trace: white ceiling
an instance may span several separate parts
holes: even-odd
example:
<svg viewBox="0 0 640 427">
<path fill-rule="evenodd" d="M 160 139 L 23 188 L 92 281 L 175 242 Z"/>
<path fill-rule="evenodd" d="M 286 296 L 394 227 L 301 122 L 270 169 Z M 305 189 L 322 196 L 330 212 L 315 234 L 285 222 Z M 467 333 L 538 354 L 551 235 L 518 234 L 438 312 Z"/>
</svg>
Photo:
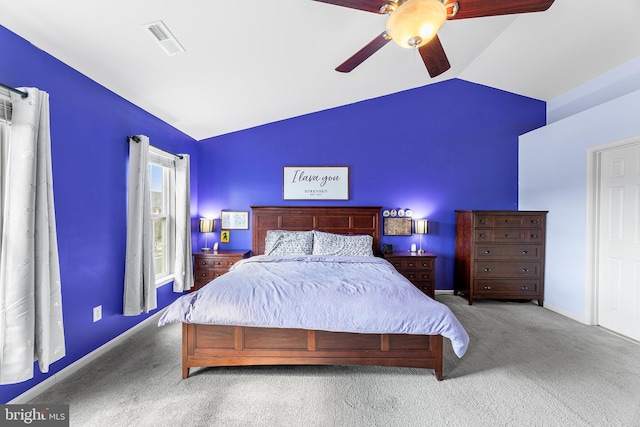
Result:
<svg viewBox="0 0 640 427">
<path fill-rule="evenodd" d="M 640 55 L 640 0 L 557 0 L 547 12 L 447 21 L 439 34 L 452 68 L 436 79 L 430 78 L 418 54 L 389 43 L 352 72 L 344 74 L 333 71 L 336 67 L 384 30 L 385 16 L 308 0 L 112 0 L 103 2 L 80 0 L 0 0 L 0 24 L 119 95 L 198 140 L 458 77 L 470 81 L 547 101 L 627 61 Z M 162 19 L 186 50 L 184 54 L 167 56 L 142 26 Z"/>
</svg>

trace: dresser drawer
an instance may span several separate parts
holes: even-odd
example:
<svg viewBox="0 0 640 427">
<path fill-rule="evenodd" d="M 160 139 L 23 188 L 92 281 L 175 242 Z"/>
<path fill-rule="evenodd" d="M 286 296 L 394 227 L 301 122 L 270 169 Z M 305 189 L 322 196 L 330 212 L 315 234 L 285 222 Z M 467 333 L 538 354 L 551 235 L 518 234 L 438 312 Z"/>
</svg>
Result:
<svg viewBox="0 0 640 427">
<path fill-rule="evenodd" d="M 532 261 L 539 262 L 541 259 L 541 246 L 537 245 L 511 244 L 494 244 L 489 243 L 485 244 L 476 244 L 475 251 L 476 260 L 509 260 Z"/>
<path fill-rule="evenodd" d="M 544 224 L 543 215 L 521 215 L 500 214 L 496 215 L 475 215 L 475 228 L 542 228 Z"/>
<path fill-rule="evenodd" d="M 534 229 L 519 230 L 501 229 L 479 229 L 475 231 L 475 241 L 478 242 L 514 243 L 541 243 L 543 239 L 542 231 Z"/>
<path fill-rule="evenodd" d="M 433 298 L 434 294 L 434 285 L 433 281 L 412 281 L 413 285 L 425 294 Z"/>
<path fill-rule="evenodd" d="M 493 280 L 474 280 L 474 292 L 480 295 L 495 295 L 498 299 L 502 296 L 512 298 L 516 298 L 520 296 L 524 297 L 535 297 L 539 293 L 540 281 L 536 280 L 503 280 L 495 279 Z"/>
<path fill-rule="evenodd" d="M 205 280 L 210 281 L 224 274 L 227 270 L 222 269 L 214 270 L 216 269 L 212 269 L 210 270 L 197 270 L 194 274 L 194 280 L 198 280 L 203 281 Z"/>
<path fill-rule="evenodd" d="M 203 257 L 198 259 L 198 263 L 197 268 L 202 269 L 218 269 L 226 271 L 238 260 L 230 258 L 220 258 L 216 257 L 206 258 Z"/>
<path fill-rule="evenodd" d="M 474 265 L 475 273 L 475 278 L 504 277 L 536 278 L 540 277 L 541 269 L 541 263 L 513 262 L 487 261 L 476 261 Z"/>
<path fill-rule="evenodd" d="M 418 281 L 430 281 L 434 280 L 432 271 L 420 271 L 404 270 L 399 272 L 408 279 L 415 284 Z"/>
<path fill-rule="evenodd" d="M 434 270 L 434 259 L 420 259 L 394 258 L 390 258 L 389 261 L 398 271 L 421 270 Z"/>
</svg>

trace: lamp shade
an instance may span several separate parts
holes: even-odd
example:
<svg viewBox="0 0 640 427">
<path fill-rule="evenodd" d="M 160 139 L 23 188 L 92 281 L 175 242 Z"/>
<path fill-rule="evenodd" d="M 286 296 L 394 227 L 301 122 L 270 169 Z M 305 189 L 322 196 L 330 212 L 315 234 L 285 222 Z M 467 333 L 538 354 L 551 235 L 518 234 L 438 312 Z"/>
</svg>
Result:
<svg viewBox="0 0 640 427">
<path fill-rule="evenodd" d="M 400 46 L 406 48 L 416 48 L 422 46 L 427 43 L 435 36 L 446 20 L 447 14 L 444 4 L 439 0 L 407 0 L 391 13 L 386 23 L 386 33 Z"/>
<path fill-rule="evenodd" d="M 204 233 L 210 233 L 214 231 L 214 219 L 212 219 L 200 218 L 199 232 Z"/>
<path fill-rule="evenodd" d="M 415 220 L 414 221 L 414 233 L 419 234 L 428 234 L 428 220 L 424 219 L 417 219 Z"/>
</svg>

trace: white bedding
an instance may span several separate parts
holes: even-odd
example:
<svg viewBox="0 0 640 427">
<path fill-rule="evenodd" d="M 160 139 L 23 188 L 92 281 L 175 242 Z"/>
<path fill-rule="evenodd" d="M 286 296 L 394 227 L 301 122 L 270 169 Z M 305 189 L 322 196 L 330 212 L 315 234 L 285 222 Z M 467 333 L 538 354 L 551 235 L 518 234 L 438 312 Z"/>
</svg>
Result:
<svg viewBox="0 0 640 427">
<path fill-rule="evenodd" d="M 264 327 L 296 328 L 344 332 L 369 333 L 391 333 L 433 335 L 439 334 L 449 339 L 457 356 L 462 357 L 467 348 L 469 339 L 467 333 L 448 307 L 426 296 L 395 270 L 391 264 L 382 258 L 304 255 L 300 256 L 269 256 L 259 255 L 239 261 L 226 273 L 195 292 L 184 295 L 171 304 L 159 320 L 159 326 L 174 322 Z"/>
</svg>

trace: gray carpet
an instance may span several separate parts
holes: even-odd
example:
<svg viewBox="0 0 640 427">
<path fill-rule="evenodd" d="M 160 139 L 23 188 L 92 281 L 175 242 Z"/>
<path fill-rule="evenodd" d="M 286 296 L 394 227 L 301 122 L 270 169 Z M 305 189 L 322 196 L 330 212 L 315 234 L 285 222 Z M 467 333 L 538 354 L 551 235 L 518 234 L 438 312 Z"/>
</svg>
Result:
<svg viewBox="0 0 640 427">
<path fill-rule="evenodd" d="M 530 303 L 479 301 L 470 306 L 460 296 L 438 295 L 437 299 L 451 307 L 471 336 L 470 348 L 463 359 L 457 359 L 445 338 L 445 381 L 437 382 L 432 371 L 408 368 L 348 367 L 254 367 L 193 369 L 190 379 L 181 380 L 181 330 L 179 325 L 145 327 L 114 349 L 36 398 L 31 403 L 70 403 L 71 426 L 402 426 L 640 426 L 640 345 L 615 336 L 597 327 L 588 327 Z"/>
</svg>

